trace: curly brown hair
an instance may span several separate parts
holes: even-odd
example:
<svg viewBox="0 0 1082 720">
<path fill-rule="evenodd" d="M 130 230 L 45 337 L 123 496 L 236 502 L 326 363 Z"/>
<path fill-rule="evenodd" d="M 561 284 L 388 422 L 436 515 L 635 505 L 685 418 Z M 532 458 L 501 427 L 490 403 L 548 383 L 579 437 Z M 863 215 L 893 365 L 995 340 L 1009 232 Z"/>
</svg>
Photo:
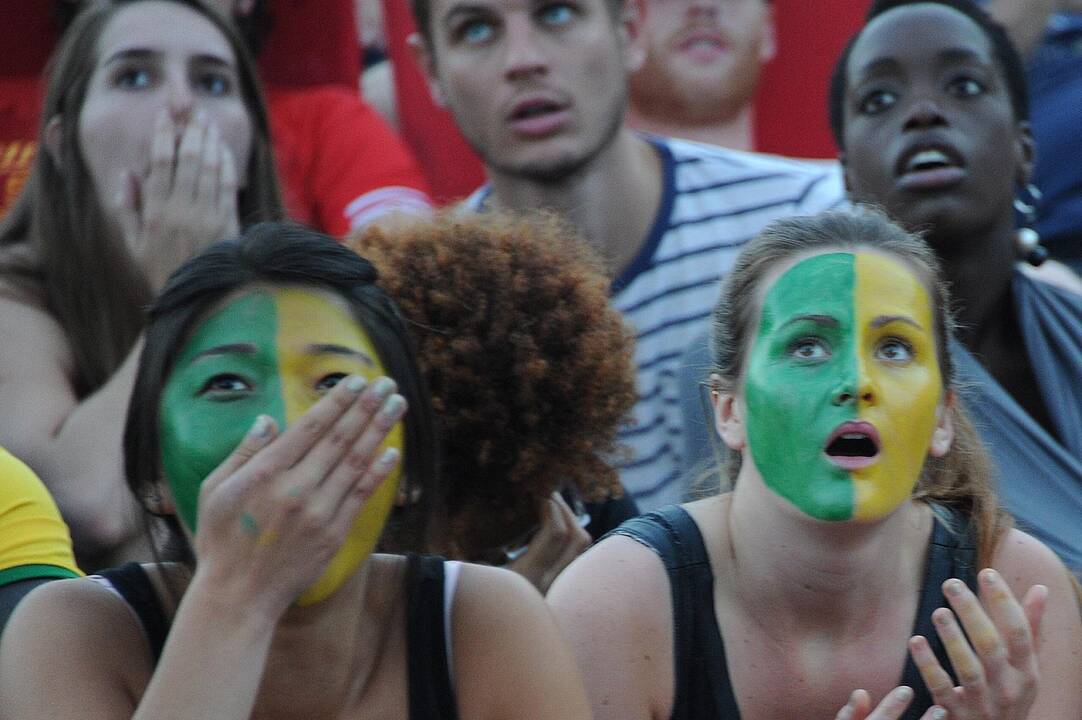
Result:
<svg viewBox="0 0 1082 720">
<path fill-rule="evenodd" d="M 399 307 L 413 335 L 432 397 L 443 453 L 441 474 L 446 483 L 448 539 L 437 550 L 455 557 L 473 558 L 510 542 L 539 524 L 538 503 L 564 484 L 576 487 L 584 499 L 596 501 L 622 493 L 615 469 L 607 462 L 617 450 L 615 436 L 636 400 L 632 332 L 609 302 L 607 278 L 581 238 L 553 215 L 525 218 L 500 214 L 468 217 L 444 214 L 432 222 L 382 230 L 374 228 L 348 241 L 351 247 L 378 267 L 381 284 Z"/>
</svg>

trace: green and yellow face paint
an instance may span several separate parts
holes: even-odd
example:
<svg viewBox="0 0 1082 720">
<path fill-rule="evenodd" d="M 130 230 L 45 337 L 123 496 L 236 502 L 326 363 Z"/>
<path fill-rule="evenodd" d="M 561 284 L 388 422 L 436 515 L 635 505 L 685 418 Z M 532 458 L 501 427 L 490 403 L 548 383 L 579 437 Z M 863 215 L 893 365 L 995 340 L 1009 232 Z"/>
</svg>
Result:
<svg viewBox="0 0 1082 720">
<path fill-rule="evenodd" d="M 374 346 L 341 299 L 323 291 L 300 288 L 256 288 L 227 300 L 200 324 L 182 350 L 163 390 L 160 412 L 162 466 L 181 520 L 195 534 L 199 491 L 202 481 L 234 450 L 259 414 L 273 416 L 282 430 L 298 419 L 340 379 L 355 373 L 371 380 L 386 374 Z M 371 555 L 396 496 L 399 474 L 397 469 L 366 502 L 345 542 L 318 581 L 299 598 L 299 605 L 313 604 L 331 595 Z M 399 422 L 384 441 L 383 446 L 402 449 L 402 428 Z"/>
<path fill-rule="evenodd" d="M 752 458 L 766 485 L 806 514 L 824 521 L 873 520 L 886 516 L 910 496 L 924 464 L 941 409 L 942 383 L 936 352 L 932 310 L 928 292 L 912 271 L 901 262 L 871 251 L 822 253 L 799 261 L 777 279 L 764 296 L 758 332 L 747 363 L 745 386 L 747 438 Z"/>
</svg>

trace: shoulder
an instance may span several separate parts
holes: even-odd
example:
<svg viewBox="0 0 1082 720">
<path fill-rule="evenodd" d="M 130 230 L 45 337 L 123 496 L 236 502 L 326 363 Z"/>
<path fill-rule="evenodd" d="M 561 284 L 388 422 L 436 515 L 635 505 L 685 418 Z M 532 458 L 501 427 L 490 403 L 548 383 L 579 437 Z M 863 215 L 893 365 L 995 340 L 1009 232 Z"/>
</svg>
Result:
<svg viewBox="0 0 1082 720">
<path fill-rule="evenodd" d="M 1032 585 L 1041 584 L 1049 587 L 1050 596 L 1060 591 L 1074 595 L 1073 585 L 1067 568 L 1054 552 L 1038 539 L 1016 528 L 1011 528 L 1001 538 L 993 555 L 992 566 L 1003 576 L 1019 600 Z"/>
<path fill-rule="evenodd" d="M 139 674 L 148 675 L 151 670 L 152 660 L 137 619 L 121 598 L 98 583 L 88 578 L 51 581 L 37 588 L 20 604 L 6 628 L 0 658 L 0 676 L 3 680 L 1 690 L 17 686 L 21 682 L 44 678 L 57 678 L 55 689 L 62 687 L 64 683 L 90 679 L 109 682 L 114 686 L 119 679 L 129 688 Z"/>
</svg>

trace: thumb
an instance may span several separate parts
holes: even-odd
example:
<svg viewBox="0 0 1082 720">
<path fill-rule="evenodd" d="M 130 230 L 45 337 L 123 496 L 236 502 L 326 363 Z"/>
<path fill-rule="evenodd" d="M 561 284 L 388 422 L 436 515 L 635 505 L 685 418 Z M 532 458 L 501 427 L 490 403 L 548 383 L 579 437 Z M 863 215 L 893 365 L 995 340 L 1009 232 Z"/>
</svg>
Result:
<svg viewBox="0 0 1082 720">
<path fill-rule="evenodd" d="M 130 251 L 139 252 L 141 221 L 139 214 L 139 192 L 138 181 L 130 170 L 123 170 L 120 177 L 120 186 L 115 195 L 113 204 L 118 218 L 125 241 Z"/>
</svg>

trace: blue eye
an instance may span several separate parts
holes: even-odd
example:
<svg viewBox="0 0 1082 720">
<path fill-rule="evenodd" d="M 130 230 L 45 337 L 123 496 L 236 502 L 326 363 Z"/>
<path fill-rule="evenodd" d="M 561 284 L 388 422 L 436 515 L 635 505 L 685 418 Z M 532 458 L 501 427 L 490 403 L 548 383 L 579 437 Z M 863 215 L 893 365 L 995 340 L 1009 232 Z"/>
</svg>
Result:
<svg viewBox="0 0 1082 720">
<path fill-rule="evenodd" d="M 136 68 L 129 68 L 123 70 L 116 74 L 114 81 L 117 86 L 126 89 L 140 89 L 148 87 L 151 83 L 152 78 L 150 72 L 144 69 Z"/>
<path fill-rule="evenodd" d="M 908 343 L 898 338 L 891 338 L 882 342 L 876 349 L 876 355 L 878 358 L 892 362 L 903 363 L 912 360 L 914 355 L 912 346 Z"/>
<path fill-rule="evenodd" d="M 493 36 L 495 31 L 492 23 L 485 20 L 473 20 L 462 25 L 457 32 L 458 39 L 469 44 L 482 44 L 490 40 Z"/>
<path fill-rule="evenodd" d="M 539 13 L 539 19 L 545 24 L 551 26 L 560 26 L 568 24 L 574 18 L 574 11 L 569 5 L 561 3 L 557 3 L 544 7 Z"/>
<path fill-rule="evenodd" d="M 220 96 L 228 94 L 233 89 L 233 83 L 228 77 L 220 73 L 204 73 L 196 78 L 195 83 L 196 87 L 203 93 L 213 96 Z"/>
<path fill-rule="evenodd" d="M 863 97 L 859 104 L 859 109 L 861 113 L 868 115 L 875 115 L 883 112 L 895 105 L 897 101 L 897 97 L 895 93 L 884 90 L 874 90 Z"/>
<path fill-rule="evenodd" d="M 950 94 L 956 97 L 974 97 L 985 93 L 987 89 L 983 83 L 971 77 L 966 76 L 957 78 L 951 81 L 948 86 L 948 90 Z"/>
<path fill-rule="evenodd" d="M 829 348 L 825 342 L 818 338 L 803 338 L 793 343 L 788 347 L 787 351 L 790 356 L 798 360 L 805 361 L 816 361 L 825 359 L 831 356 Z"/>
</svg>

